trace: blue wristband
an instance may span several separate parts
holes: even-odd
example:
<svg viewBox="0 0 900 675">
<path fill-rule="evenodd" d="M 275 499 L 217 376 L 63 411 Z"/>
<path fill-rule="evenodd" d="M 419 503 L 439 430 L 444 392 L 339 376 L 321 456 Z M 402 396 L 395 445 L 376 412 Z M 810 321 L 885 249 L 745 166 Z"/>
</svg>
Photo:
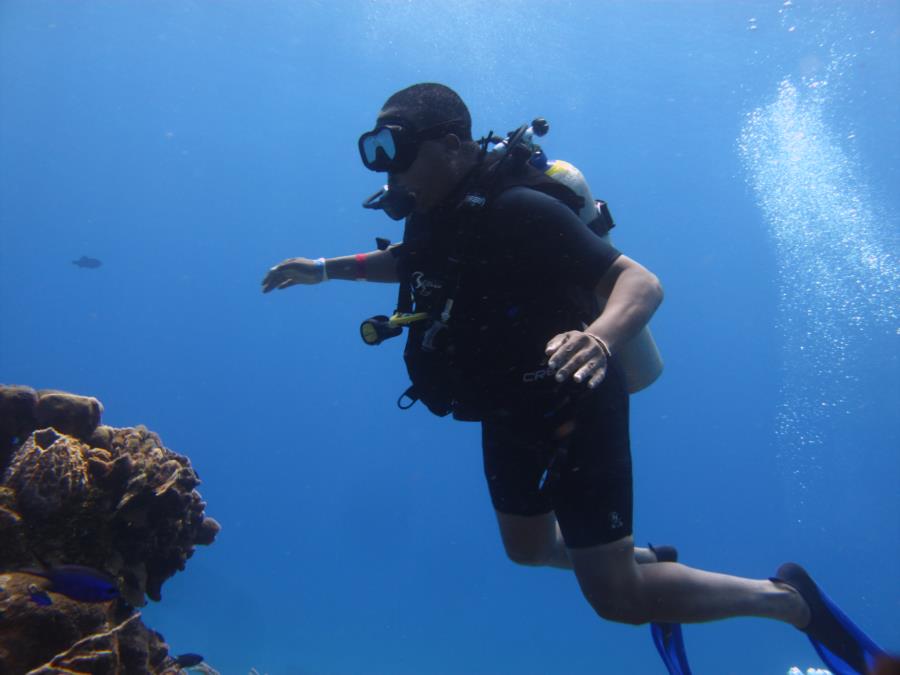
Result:
<svg viewBox="0 0 900 675">
<path fill-rule="evenodd" d="M 322 273 L 321 281 L 323 282 L 328 280 L 328 278 L 326 266 L 326 262 L 324 258 L 320 257 L 320 258 L 314 260 L 316 267 L 321 269 Z"/>
</svg>

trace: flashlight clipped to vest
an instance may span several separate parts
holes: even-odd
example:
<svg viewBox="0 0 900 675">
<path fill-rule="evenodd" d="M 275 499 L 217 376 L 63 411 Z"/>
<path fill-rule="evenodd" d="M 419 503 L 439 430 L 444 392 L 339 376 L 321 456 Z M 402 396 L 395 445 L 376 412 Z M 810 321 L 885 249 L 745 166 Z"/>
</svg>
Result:
<svg viewBox="0 0 900 675">
<path fill-rule="evenodd" d="M 378 345 L 387 340 L 401 335 L 403 327 L 429 318 L 429 314 L 425 312 L 413 313 L 403 313 L 399 312 L 389 317 L 382 315 L 374 316 L 362 322 L 360 329 L 360 335 L 366 344 L 372 346 Z"/>
</svg>

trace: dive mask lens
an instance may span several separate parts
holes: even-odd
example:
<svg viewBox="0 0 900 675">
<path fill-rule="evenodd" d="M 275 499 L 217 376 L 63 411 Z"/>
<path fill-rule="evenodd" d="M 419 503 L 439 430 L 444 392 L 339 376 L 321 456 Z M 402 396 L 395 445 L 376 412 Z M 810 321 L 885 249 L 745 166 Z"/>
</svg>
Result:
<svg viewBox="0 0 900 675">
<path fill-rule="evenodd" d="M 358 141 L 360 155 L 363 163 L 369 170 L 380 172 L 399 171 L 408 167 L 409 162 L 404 162 L 402 155 L 410 156 L 410 146 L 415 143 L 405 137 L 404 128 L 390 125 L 379 127 L 362 135 Z"/>
<path fill-rule="evenodd" d="M 381 128 L 373 133 L 364 136 L 363 146 L 365 154 L 365 161 L 371 164 L 377 163 L 378 155 L 378 149 L 382 150 L 387 160 L 393 160 L 396 156 L 396 147 L 393 136 L 388 128 Z"/>
</svg>

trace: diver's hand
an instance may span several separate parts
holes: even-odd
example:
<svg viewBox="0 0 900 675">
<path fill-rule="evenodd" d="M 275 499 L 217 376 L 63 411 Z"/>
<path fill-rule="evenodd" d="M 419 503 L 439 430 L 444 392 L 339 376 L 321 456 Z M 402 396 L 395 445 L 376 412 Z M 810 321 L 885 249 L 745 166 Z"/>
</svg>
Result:
<svg viewBox="0 0 900 675">
<path fill-rule="evenodd" d="M 570 331 L 553 337 L 548 343 L 545 350 L 549 359 L 548 366 L 556 371 L 555 378 L 557 382 L 563 382 L 571 376 L 577 384 L 586 381 L 589 388 L 597 387 L 606 377 L 608 361 L 608 351 L 599 339 L 583 331 Z"/>
<path fill-rule="evenodd" d="M 262 292 L 267 293 L 275 289 L 281 290 L 297 284 L 311 285 L 321 283 L 324 279 L 324 265 L 318 264 L 314 260 L 303 258 L 290 258 L 277 264 L 268 271 L 262 282 Z"/>
</svg>

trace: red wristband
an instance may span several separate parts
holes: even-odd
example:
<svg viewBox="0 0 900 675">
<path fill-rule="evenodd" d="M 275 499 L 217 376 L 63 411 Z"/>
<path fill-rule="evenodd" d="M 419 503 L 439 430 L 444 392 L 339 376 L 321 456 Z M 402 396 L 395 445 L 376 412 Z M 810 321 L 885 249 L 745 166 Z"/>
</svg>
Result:
<svg viewBox="0 0 900 675">
<path fill-rule="evenodd" d="M 360 280 L 366 278 L 366 258 L 365 254 L 355 254 L 356 266 L 356 279 Z"/>
</svg>

